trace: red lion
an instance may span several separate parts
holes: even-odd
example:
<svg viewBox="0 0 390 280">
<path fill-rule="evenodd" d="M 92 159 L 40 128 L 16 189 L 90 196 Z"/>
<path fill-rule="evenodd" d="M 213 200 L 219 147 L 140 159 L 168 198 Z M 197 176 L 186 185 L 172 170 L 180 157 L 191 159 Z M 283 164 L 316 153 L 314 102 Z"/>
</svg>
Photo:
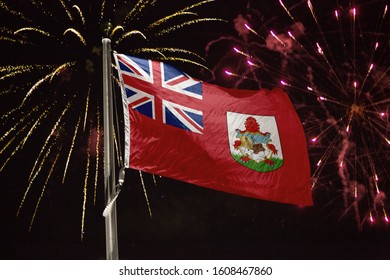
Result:
<svg viewBox="0 0 390 280">
<path fill-rule="evenodd" d="M 240 133 L 246 133 L 244 132 L 254 133 L 258 133 L 264 136 L 271 133 L 267 132 L 264 133 L 260 131 L 260 126 L 256 119 L 253 117 L 248 117 L 245 121 L 244 126 L 245 124 L 245 130 L 241 131 L 240 129 Z"/>
<path fill-rule="evenodd" d="M 245 131 L 247 132 L 254 133 L 260 133 L 260 126 L 254 117 L 248 117 L 245 122 L 244 124 L 246 129 Z"/>
</svg>

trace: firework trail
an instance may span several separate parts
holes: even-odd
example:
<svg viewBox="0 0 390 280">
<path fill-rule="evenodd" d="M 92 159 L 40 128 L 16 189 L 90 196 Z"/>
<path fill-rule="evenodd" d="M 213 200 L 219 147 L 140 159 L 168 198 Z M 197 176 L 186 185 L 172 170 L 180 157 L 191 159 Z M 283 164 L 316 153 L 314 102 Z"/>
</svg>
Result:
<svg viewBox="0 0 390 280">
<path fill-rule="evenodd" d="M 218 62 L 213 70 L 214 79 L 236 87 L 254 88 L 279 86 L 284 88 L 289 94 L 300 116 L 305 129 L 312 166 L 312 179 L 313 195 L 319 204 L 322 198 L 316 193 L 325 188 L 335 193 L 336 199 L 342 196 L 344 208 L 342 216 L 352 211 L 360 229 L 367 222 L 388 223 L 388 206 L 385 202 L 390 190 L 390 138 L 389 134 L 390 80 L 389 16 L 387 1 L 302 1 L 298 2 L 277 0 L 272 3 L 258 3 L 253 7 L 255 1 L 248 1 L 245 14 L 238 15 L 233 24 L 239 36 L 222 37 L 209 43 L 206 49 L 211 57 L 214 49 L 230 46 L 230 51 Z"/>
<path fill-rule="evenodd" d="M 101 37 L 109 37 L 115 50 L 154 59 L 176 61 L 203 67 L 204 60 L 194 52 L 177 46 L 171 47 L 169 37 L 188 26 L 204 22 L 223 21 L 216 18 L 198 16 L 199 8 L 215 1 L 213 0 L 195 1 L 167 6 L 156 0 L 122 1 L 89 1 L 55 0 L 46 1 L 30 0 L 17 1 L 5 0 L 0 2 L 0 50 L 3 55 L 0 67 L 0 110 L 1 114 L 0 155 L 0 173 L 18 172 L 7 168 L 18 154 L 25 154 L 28 159 L 23 164 L 31 167 L 17 215 L 20 216 L 28 198 L 37 201 L 30 224 L 30 231 L 39 213 L 38 209 L 47 190 L 66 183 L 71 175 L 71 166 L 84 165 L 77 168 L 85 171 L 80 181 L 81 213 L 81 234 L 83 238 L 88 205 L 96 203 L 100 164 L 102 159 L 101 150 L 101 114 L 99 110 L 101 103 L 101 73 Z M 89 189 L 91 177 L 94 181 L 94 188 Z"/>
</svg>

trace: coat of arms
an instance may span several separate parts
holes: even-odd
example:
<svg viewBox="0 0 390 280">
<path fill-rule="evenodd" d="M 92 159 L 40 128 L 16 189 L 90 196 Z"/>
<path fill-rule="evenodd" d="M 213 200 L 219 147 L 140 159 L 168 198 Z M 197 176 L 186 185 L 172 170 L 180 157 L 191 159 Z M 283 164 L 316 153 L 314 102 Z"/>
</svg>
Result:
<svg viewBox="0 0 390 280">
<path fill-rule="evenodd" d="M 249 168 L 261 172 L 266 172 L 278 169 L 283 165 L 283 158 L 281 145 L 276 121 L 274 116 L 262 116 L 242 114 L 238 113 L 228 112 L 227 115 L 230 151 L 232 156 L 236 161 Z"/>
</svg>

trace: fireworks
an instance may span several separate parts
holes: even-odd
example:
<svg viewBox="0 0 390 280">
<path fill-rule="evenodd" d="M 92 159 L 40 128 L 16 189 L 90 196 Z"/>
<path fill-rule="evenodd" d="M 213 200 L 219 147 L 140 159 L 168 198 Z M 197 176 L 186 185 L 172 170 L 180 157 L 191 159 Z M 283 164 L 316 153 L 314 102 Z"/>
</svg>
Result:
<svg viewBox="0 0 390 280">
<path fill-rule="evenodd" d="M 336 192 L 344 201 L 343 215 L 352 211 L 360 229 L 365 222 L 373 223 L 388 222 L 387 206 L 385 202 L 390 190 L 390 175 L 388 170 L 390 158 L 389 131 L 390 82 L 389 61 L 390 56 L 388 27 L 389 23 L 388 7 L 385 1 L 302 1 L 295 5 L 288 1 L 276 1 L 260 5 L 255 9 L 248 3 L 246 15 L 239 15 L 235 21 L 235 27 L 240 37 L 224 37 L 210 43 L 208 47 L 209 52 L 216 44 L 229 44 L 232 50 L 214 69 L 215 76 L 236 87 L 249 87 L 253 88 L 278 86 L 284 88 L 289 94 L 300 116 L 306 132 L 310 159 L 312 164 L 312 181 L 313 193 L 317 203 L 321 203 L 321 198 L 317 193 L 324 189 Z M 224 77 L 218 73 L 225 73 Z"/>
<path fill-rule="evenodd" d="M 28 198 L 37 200 L 30 225 L 30 230 L 39 213 L 38 208 L 49 188 L 66 183 L 70 176 L 70 165 L 75 164 L 82 164 L 84 184 L 81 182 L 80 192 L 82 197 L 81 210 L 81 232 L 83 237 L 85 227 L 85 219 L 90 199 L 95 205 L 101 158 L 101 99 L 101 47 L 101 38 L 105 36 L 110 37 L 115 50 L 162 60 L 175 60 L 204 67 L 202 58 L 192 51 L 178 47 L 171 47 L 163 43 L 171 35 L 187 26 L 202 22 L 219 21 L 217 18 L 201 17 L 197 14 L 197 9 L 214 1 L 210 0 L 196 2 L 184 7 L 177 3 L 173 6 L 165 7 L 156 0 L 140 0 L 134 4 L 127 1 L 95 1 L 81 4 L 77 1 L 66 0 L 40 1 L 32 0 L 0 2 L 1 25 L 0 30 L 0 49 L 2 53 L 2 64 L 0 68 L 1 127 L 0 144 L 0 172 L 17 172 L 6 168 L 19 153 L 25 153 L 32 161 L 28 160 L 22 165 L 31 164 L 29 178 L 17 214 L 21 214 Z"/>
</svg>

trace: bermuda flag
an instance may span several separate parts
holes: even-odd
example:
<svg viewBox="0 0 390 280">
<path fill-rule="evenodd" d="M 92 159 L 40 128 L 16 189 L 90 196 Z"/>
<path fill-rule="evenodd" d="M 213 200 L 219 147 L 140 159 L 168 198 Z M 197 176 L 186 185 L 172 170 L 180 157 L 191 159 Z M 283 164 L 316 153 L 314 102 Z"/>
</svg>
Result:
<svg viewBox="0 0 390 280">
<path fill-rule="evenodd" d="M 230 89 L 206 83 L 193 78 L 166 63 L 142 59 L 121 54 L 114 54 L 121 87 L 124 110 L 125 134 L 125 166 L 220 191 L 271 201 L 301 205 L 312 205 L 312 199 L 310 181 L 310 170 L 305 136 L 301 123 L 286 93 L 277 87 L 272 90 L 246 90 Z"/>
</svg>

